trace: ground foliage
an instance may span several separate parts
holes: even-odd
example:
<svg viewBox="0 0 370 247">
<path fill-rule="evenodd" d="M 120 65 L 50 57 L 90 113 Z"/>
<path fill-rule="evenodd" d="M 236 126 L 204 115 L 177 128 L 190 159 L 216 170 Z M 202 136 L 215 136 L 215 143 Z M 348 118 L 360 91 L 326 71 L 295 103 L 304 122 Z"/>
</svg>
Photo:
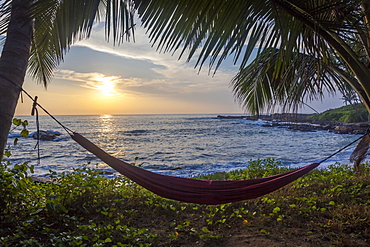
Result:
<svg viewBox="0 0 370 247">
<path fill-rule="evenodd" d="M 32 169 L 27 163 L 15 165 L 3 160 L 0 171 L 0 246 L 242 246 L 298 246 L 368 246 L 370 242 L 370 165 L 366 164 L 360 173 L 355 173 L 352 168 L 346 165 L 335 164 L 326 169 L 316 170 L 293 183 L 269 195 L 256 199 L 234 203 L 211 206 L 183 203 L 162 198 L 120 176 L 105 178 L 101 176 L 101 171 L 84 167 L 77 169 L 72 173 L 49 173 L 52 182 L 42 183 L 34 182 L 29 175 Z M 245 170 L 209 175 L 205 179 L 246 179 L 267 176 L 287 171 L 288 168 L 280 166 L 279 162 L 269 159 L 252 161 Z"/>
</svg>

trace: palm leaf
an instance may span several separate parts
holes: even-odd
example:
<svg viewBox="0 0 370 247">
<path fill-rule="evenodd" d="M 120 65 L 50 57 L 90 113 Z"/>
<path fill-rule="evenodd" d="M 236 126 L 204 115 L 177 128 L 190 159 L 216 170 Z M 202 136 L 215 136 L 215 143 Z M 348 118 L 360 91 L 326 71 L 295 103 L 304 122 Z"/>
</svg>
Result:
<svg viewBox="0 0 370 247">
<path fill-rule="evenodd" d="M 5 35 L 7 31 L 8 27 L 9 20 L 10 20 L 11 2 L 10 0 L 5 0 L 7 1 L 2 1 L 2 3 L 0 3 L 0 35 Z"/>
<path fill-rule="evenodd" d="M 153 44 L 157 44 L 157 49 L 165 52 L 169 51 L 173 52 L 180 49 L 180 58 L 187 52 L 188 53 L 188 60 L 197 55 L 197 65 L 201 67 L 209 58 L 210 67 L 214 66 L 218 67 L 225 57 L 233 53 L 236 61 L 239 59 L 246 42 L 252 41 L 244 54 L 244 60 L 248 60 L 252 50 L 258 40 L 260 44 L 271 41 L 270 37 L 276 37 L 275 33 L 279 30 L 271 28 L 269 24 L 272 20 L 272 11 L 271 4 L 267 3 L 268 7 L 264 6 L 268 1 L 253 1 L 249 0 L 239 1 L 192 1 L 188 0 L 180 1 L 157 1 L 135 1 L 138 9 L 139 16 L 143 23 L 144 27 L 148 29 L 148 33 Z M 200 48 L 199 54 L 195 52 Z M 261 40 L 264 36 L 266 40 Z"/>
<path fill-rule="evenodd" d="M 210 57 L 210 66 L 214 65 L 216 61 L 221 62 L 227 55 L 234 54 L 236 61 L 240 58 L 242 49 L 245 55 L 240 63 L 245 65 L 250 56 L 250 51 L 258 43 L 258 47 L 275 48 L 283 48 L 287 53 L 300 51 L 304 48 L 318 52 L 323 49 L 322 37 L 312 34 L 312 27 L 307 26 L 308 22 L 319 27 L 323 30 L 339 31 L 348 30 L 356 24 L 356 28 L 364 24 L 359 21 L 358 12 L 353 11 L 361 8 L 361 1 L 354 1 L 350 6 L 338 0 L 317 1 L 296 1 L 264 0 L 260 1 L 244 0 L 219 1 L 213 0 L 193 1 L 189 0 L 171 1 L 158 0 L 146 1 L 135 0 L 139 15 L 144 25 L 147 29 L 152 42 L 157 45 L 157 49 L 165 52 L 181 49 L 181 56 L 188 50 L 188 60 L 196 54 L 196 50 L 200 47 L 200 55 L 197 60 L 200 67 Z M 292 11 L 300 13 L 305 22 L 292 15 Z M 300 39 L 301 42 L 291 42 Z M 348 25 L 350 20 L 353 25 Z M 306 32 L 311 29 L 310 33 Z"/>
<path fill-rule="evenodd" d="M 103 1 L 99 0 L 65 0 L 63 1 L 53 0 L 47 1 L 36 1 L 30 10 L 30 15 L 35 19 L 35 24 L 33 41 L 29 63 L 29 71 L 36 80 L 46 86 L 51 78 L 53 71 L 62 60 L 72 44 L 82 39 L 89 38 L 92 29 L 95 22 L 104 18 L 106 26 L 106 40 L 112 38 L 114 43 L 118 43 L 123 42 L 124 35 L 129 38 L 133 30 L 133 14 L 131 1 L 107 0 Z"/>
<path fill-rule="evenodd" d="M 343 90 L 348 88 L 348 80 L 355 80 L 355 78 L 349 74 L 344 73 L 338 64 L 334 64 L 338 61 L 325 62 L 312 56 L 300 53 L 292 54 L 292 57 L 286 59 L 285 63 L 277 65 L 280 55 L 285 52 L 278 49 L 264 49 L 250 65 L 238 72 L 231 82 L 236 97 L 246 110 L 255 114 L 259 114 L 264 110 L 271 110 L 278 105 L 284 110 L 296 110 L 305 103 L 302 102 L 323 99 L 325 92 L 334 93 L 339 89 Z M 279 68 L 278 72 L 274 71 Z M 345 75 L 347 80 L 344 79 Z"/>
<path fill-rule="evenodd" d="M 367 152 L 369 148 L 370 142 L 370 135 L 368 134 L 369 135 L 365 135 L 358 144 L 353 152 L 350 157 L 350 161 L 353 162 L 355 167 L 358 167 L 362 161 L 366 158 Z"/>
</svg>

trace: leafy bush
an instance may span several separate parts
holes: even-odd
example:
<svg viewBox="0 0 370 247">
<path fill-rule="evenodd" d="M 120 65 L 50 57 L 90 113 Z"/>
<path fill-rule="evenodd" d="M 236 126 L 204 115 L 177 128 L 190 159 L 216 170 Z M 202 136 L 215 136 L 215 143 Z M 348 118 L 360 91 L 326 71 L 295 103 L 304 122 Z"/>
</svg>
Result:
<svg viewBox="0 0 370 247">
<path fill-rule="evenodd" d="M 370 165 L 365 163 L 362 175 L 355 173 L 350 166 L 336 164 L 321 170 L 315 170 L 291 184 L 273 193 L 257 199 L 235 203 L 212 206 L 183 203 L 162 198 L 120 176 L 109 179 L 101 176 L 100 171 L 83 167 L 71 173 L 49 173 L 50 182 L 44 183 L 33 182 L 29 177 L 31 167 L 25 164 L 9 169 L 9 162 L 3 162 L 0 170 L 2 199 L 0 239 L 0 246 L 159 246 L 206 245 L 228 246 L 229 238 L 242 232 L 248 232 L 253 235 L 261 234 L 267 238 L 281 239 L 288 247 L 310 240 L 317 245 L 342 246 L 349 243 L 364 244 L 368 244 L 370 224 Z M 287 171 L 280 163 L 271 159 L 253 161 L 243 170 L 203 177 L 209 179 L 245 179 L 270 175 Z M 288 239 L 294 239 L 289 246 Z"/>
</svg>

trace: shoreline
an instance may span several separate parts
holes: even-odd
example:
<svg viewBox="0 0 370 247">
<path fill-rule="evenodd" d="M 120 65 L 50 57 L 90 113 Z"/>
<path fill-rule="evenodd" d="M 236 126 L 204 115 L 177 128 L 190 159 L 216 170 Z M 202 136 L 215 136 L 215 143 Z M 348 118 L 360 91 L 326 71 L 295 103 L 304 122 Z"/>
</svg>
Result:
<svg viewBox="0 0 370 247">
<path fill-rule="evenodd" d="M 218 115 L 217 118 L 220 119 L 243 119 L 253 121 L 262 120 L 267 122 L 261 126 L 266 127 L 272 127 L 285 128 L 297 131 L 308 132 L 325 131 L 332 132 L 336 134 L 365 134 L 367 130 L 370 126 L 370 122 L 344 123 L 345 122 L 323 120 L 309 119 L 308 117 L 315 114 L 295 114 L 283 113 L 281 114 L 274 114 L 255 116 L 230 116 Z"/>
</svg>

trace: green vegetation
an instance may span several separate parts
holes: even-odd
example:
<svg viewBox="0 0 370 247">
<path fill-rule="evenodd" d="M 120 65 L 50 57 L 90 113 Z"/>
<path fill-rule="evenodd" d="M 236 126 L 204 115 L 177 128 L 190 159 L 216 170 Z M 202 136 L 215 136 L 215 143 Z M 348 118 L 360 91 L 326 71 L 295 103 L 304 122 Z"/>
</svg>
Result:
<svg viewBox="0 0 370 247">
<path fill-rule="evenodd" d="M 368 113 L 365 107 L 362 103 L 356 103 L 358 104 L 354 104 L 340 107 L 341 108 L 330 109 L 322 113 L 313 115 L 307 118 L 311 119 L 320 120 L 334 121 L 347 122 L 345 123 L 362 122 L 367 121 L 368 117 Z"/>
<path fill-rule="evenodd" d="M 365 164 L 362 173 L 358 174 L 346 165 L 335 164 L 326 169 L 316 170 L 288 186 L 261 198 L 235 203 L 211 206 L 183 203 L 161 198 L 120 176 L 110 179 L 101 177 L 100 171 L 83 167 L 71 173 L 60 173 L 50 172 L 49 176 L 53 182 L 41 183 L 34 182 L 28 175 L 33 169 L 26 163 L 12 166 L 5 158 L 0 167 L 0 246 L 191 246 L 241 246 L 247 239 L 251 244 L 266 241 L 270 244 L 280 244 L 284 246 L 296 246 L 304 243 L 319 246 L 365 246 L 369 244 L 370 234 L 370 164 Z M 270 159 L 253 161 L 243 170 L 206 176 L 205 179 L 246 179 L 271 175 L 287 171 L 279 162 Z"/>
</svg>

